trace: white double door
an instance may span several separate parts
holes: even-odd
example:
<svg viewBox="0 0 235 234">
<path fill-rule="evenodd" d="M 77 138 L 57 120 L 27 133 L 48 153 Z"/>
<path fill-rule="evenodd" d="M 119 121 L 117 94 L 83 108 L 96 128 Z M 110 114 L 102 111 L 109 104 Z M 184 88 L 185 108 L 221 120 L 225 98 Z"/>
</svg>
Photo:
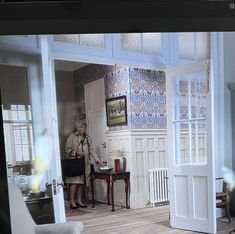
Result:
<svg viewBox="0 0 235 234">
<path fill-rule="evenodd" d="M 182 66 L 170 69 L 166 71 L 167 77 L 167 111 L 169 166 L 170 204 L 170 221 L 173 228 L 197 231 L 207 233 L 216 233 L 215 200 L 214 179 L 213 140 L 214 119 L 212 95 L 213 87 L 212 77 L 209 77 L 209 73 L 210 65 L 208 61 L 200 63 Z"/>
<path fill-rule="evenodd" d="M 208 62 L 203 62 L 170 69 L 166 70 L 167 80 L 167 107 L 168 135 L 169 169 L 171 226 L 177 228 L 210 233 L 216 233 L 215 202 L 214 177 L 214 166 L 212 146 L 214 145 L 213 138 L 214 120 L 213 95 L 210 94 L 213 89 L 213 83 L 208 71 L 210 66 Z M 59 150 L 58 127 L 57 120 L 55 87 L 53 61 L 50 57 L 50 52 L 47 43 L 46 38 L 42 38 L 42 53 L 44 85 L 44 96 L 46 105 L 49 105 L 47 122 L 47 133 L 51 140 L 50 141 L 51 146 L 48 150 L 48 155 L 51 155 L 53 164 L 50 170 L 51 181 L 55 180 L 56 186 L 61 177 Z M 60 188 L 53 196 L 54 205 L 56 217 L 56 221 L 65 221 L 64 210 L 63 193 Z M 93 129 L 96 129 L 98 121 L 103 121 L 104 108 L 101 112 L 92 113 L 93 108 L 87 107 L 91 114 L 88 118 L 92 128 L 91 135 L 96 135 L 98 130 L 93 134 Z M 95 102 L 90 99 L 85 101 L 90 104 Z M 104 143 L 100 136 L 98 144 Z M 90 92 L 90 97 L 92 99 L 94 93 Z"/>
</svg>

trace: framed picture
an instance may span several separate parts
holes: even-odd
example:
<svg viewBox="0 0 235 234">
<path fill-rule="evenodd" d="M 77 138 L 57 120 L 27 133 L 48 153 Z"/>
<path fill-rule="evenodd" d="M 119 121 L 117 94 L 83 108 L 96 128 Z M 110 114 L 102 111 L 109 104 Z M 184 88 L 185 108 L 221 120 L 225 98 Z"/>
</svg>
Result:
<svg viewBox="0 0 235 234">
<path fill-rule="evenodd" d="M 126 96 L 120 96 L 114 98 L 106 99 L 106 110 L 107 120 L 107 124 L 109 127 L 113 126 L 122 125 L 126 125 L 127 123 L 127 109 L 126 100 Z"/>
</svg>

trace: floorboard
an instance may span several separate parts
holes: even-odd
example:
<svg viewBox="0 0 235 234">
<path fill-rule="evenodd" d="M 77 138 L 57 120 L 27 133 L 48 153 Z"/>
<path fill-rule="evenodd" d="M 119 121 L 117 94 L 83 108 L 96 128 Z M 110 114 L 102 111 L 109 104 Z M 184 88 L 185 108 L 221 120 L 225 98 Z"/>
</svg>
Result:
<svg viewBox="0 0 235 234">
<path fill-rule="evenodd" d="M 115 212 L 111 212 L 111 206 L 102 203 L 98 203 L 93 209 L 90 205 L 86 208 L 74 210 L 71 210 L 67 204 L 65 204 L 67 221 L 77 220 L 82 222 L 84 226 L 84 230 L 81 234 L 122 234 L 126 233 L 131 234 L 155 234 L 159 233 L 164 234 L 183 234 L 198 233 L 184 230 L 174 229 L 170 228 L 169 211 L 169 205 L 167 205 L 156 207 L 151 207 L 139 209 L 127 209 L 123 207 L 115 207 Z M 217 234 L 228 234 L 235 226 L 235 216 L 232 220 L 232 223 L 228 224 L 226 218 L 221 218 L 217 220 Z"/>
</svg>

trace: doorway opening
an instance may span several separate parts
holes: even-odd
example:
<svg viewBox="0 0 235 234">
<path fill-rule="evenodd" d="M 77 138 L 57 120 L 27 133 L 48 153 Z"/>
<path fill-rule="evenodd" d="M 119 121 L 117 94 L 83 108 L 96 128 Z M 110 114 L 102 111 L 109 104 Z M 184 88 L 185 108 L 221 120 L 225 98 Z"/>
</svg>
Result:
<svg viewBox="0 0 235 234">
<path fill-rule="evenodd" d="M 106 146 L 108 140 L 109 146 L 113 136 L 109 135 L 107 139 L 104 134 L 109 130 L 116 132 L 120 130 L 124 132 L 130 129 L 136 129 L 143 132 L 150 131 L 151 142 L 155 141 L 159 143 L 156 147 L 144 152 L 147 156 L 145 160 L 146 168 L 144 168 L 143 180 L 140 181 L 144 186 L 142 190 L 142 204 L 136 204 L 136 207 L 148 207 L 163 204 L 168 204 L 169 194 L 167 179 L 167 153 L 166 139 L 167 135 L 166 126 L 166 96 L 165 75 L 164 71 L 159 71 L 140 68 L 135 68 L 127 66 L 92 64 L 85 63 L 55 60 L 55 73 L 57 100 L 59 129 L 61 151 L 61 157 L 65 157 L 65 143 L 69 134 L 73 131 L 75 119 L 87 118 L 88 124 L 88 132 L 95 146 L 97 153 L 102 160 L 108 162 L 109 167 L 114 167 L 112 155 L 112 150 L 121 150 L 127 158 L 128 169 L 131 170 L 131 161 L 128 149 L 129 142 L 125 143 L 127 147 L 116 145 L 106 148 Z M 128 121 L 127 125 L 115 126 L 108 128 L 106 122 L 106 116 L 105 99 L 111 98 L 124 95 L 127 97 Z M 97 180 L 96 189 L 96 200 L 103 202 L 107 201 L 106 183 Z M 156 171 L 162 174 L 161 178 L 154 178 L 159 180 L 158 183 L 164 189 L 153 196 L 154 190 L 150 176 Z M 115 203 L 117 207 L 122 207 L 125 203 L 125 197 L 122 197 L 122 185 L 118 183 L 116 189 L 118 194 Z M 98 83 L 103 79 L 103 87 Z M 139 174 L 142 169 L 136 168 Z M 99 170 L 98 166 L 95 170 Z M 164 170 L 164 173 L 159 172 Z M 67 198 L 65 193 L 65 200 Z"/>
</svg>

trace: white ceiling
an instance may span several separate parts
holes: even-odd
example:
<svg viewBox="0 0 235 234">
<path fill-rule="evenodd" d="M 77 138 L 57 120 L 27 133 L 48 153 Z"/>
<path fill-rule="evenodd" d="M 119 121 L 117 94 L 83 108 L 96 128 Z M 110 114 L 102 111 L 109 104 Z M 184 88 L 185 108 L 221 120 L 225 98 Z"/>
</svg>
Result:
<svg viewBox="0 0 235 234">
<path fill-rule="evenodd" d="M 71 71 L 71 72 L 79 69 L 89 64 L 87 63 L 77 62 L 69 61 L 59 60 L 55 60 L 55 70 L 67 71 Z"/>
</svg>

